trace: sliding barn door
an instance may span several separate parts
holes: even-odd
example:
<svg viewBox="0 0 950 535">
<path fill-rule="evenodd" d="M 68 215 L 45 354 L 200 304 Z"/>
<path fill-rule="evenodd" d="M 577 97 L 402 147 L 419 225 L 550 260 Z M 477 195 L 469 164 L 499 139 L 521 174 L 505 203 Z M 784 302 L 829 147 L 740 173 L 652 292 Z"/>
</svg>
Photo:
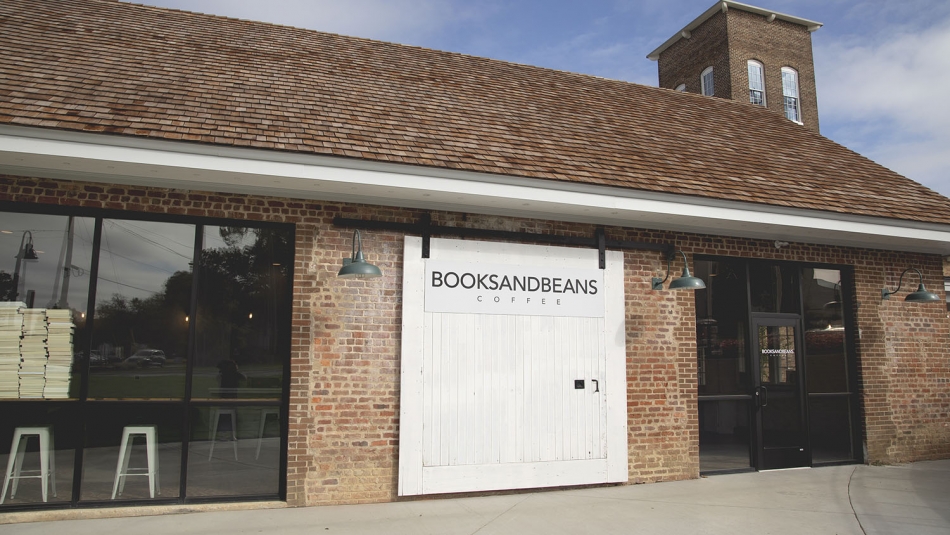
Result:
<svg viewBox="0 0 950 535">
<path fill-rule="evenodd" d="M 406 238 L 399 489 L 405 495 L 545 487 L 627 481 L 622 263 L 621 253 L 609 253 L 607 269 L 599 270 L 596 251 L 579 249 L 432 239 L 430 259 L 422 259 L 419 238 Z"/>
</svg>

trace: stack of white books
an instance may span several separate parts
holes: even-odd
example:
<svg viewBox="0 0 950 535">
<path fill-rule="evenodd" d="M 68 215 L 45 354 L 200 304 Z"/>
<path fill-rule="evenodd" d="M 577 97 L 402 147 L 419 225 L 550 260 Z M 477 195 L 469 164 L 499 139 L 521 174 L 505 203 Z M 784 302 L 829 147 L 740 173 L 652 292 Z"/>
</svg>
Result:
<svg viewBox="0 0 950 535">
<path fill-rule="evenodd" d="M 48 336 L 47 340 L 48 358 L 46 366 L 45 384 L 43 397 L 49 399 L 67 398 L 69 394 L 69 388 L 73 355 L 73 343 L 74 325 L 72 321 L 71 311 L 67 309 L 46 309 Z"/>
<path fill-rule="evenodd" d="M 20 339 L 22 335 L 23 316 L 19 312 L 20 307 L 26 307 L 24 302 L 0 302 L 0 399 L 18 398 L 19 394 L 19 382 L 18 375 L 20 364 Z"/>
<path fill-rule="evenodd" d="M 19 373 L 19 398 L 42 398 L 45 385 L 45 379 L 47 359 L 47 329 L 46 310 L 35 308 L 22 308 L 23 322 L 23 336 L 20 342 L 20 349 L 21 359 Z"/>
</svg>

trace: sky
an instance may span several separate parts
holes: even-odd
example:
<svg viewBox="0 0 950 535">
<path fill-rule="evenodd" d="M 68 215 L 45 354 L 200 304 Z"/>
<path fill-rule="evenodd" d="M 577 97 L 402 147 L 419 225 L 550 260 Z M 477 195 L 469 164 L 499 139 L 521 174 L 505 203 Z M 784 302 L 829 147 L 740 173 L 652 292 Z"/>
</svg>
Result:
<svg viewBox="0 0 950 535">
<path fill-rule="evenodd" d="M 137 0 L 146 4 L 281 24 L 492 58 L 656 86 L 657 66 L 645 56 L 714 4 L 711 0 L 267 0 Z M 821 134 L 946 196 L 950 196 L 950 86 L 950 2 L 943 0 L 750 0 L 745 3 L 825 24 L 812 34 Z"/>
</svg>

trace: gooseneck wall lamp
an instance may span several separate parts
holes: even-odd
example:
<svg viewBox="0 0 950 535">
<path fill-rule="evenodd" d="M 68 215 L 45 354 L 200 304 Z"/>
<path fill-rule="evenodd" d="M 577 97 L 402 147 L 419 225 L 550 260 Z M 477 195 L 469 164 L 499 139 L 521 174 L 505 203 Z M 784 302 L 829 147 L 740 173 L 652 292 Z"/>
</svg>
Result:
<svg viewBox="0 0 950 535">
<path fill-rule="evenodd" d="M 890 291 L 886 287 L 882 289 L 882 299 L 889 299 L 890 295 L 897 293 L 901 288 L 904 275 L 911 271 L 916 272 L 919 280 L 919 285 L 917 290 L 907 295 L 904 300 L 908 302 L 937 302 L 941 301 L 940 297 L 934 293 L 927 291 L 922 281 L 922 274 L 917 268 L 907 268 L 902 272 L 897 289 Z"/>
<path fill-rule="evenodd" d="M 361 237 L 359 230 L 355 230 L 353 235 L 352 252 L 351 258 L 344 258 L 342 267 L 338 273 L 338 277 L 343 278 L 373 278 L 382 276 L 381 270 L 376 266 L 366 261 L 362 250 Z"/>
<path fill-rule="evenodd" d="M 665 278 L 661 279 L 657 277 L 652 278 L 652 290 L 662 290 L 665 282 L 670 278 L 672 262 L 678 253 L 684 258 L 684 269 L 681 276 L 672 280 L 668 289 L 681 289 L 694 290 L 706 288 L 705 283 L 699 278 L 692 276 L 689 270 L 686 255 L 682 251 L 676 250 L 670 252 L 667 257 L 667 273 Z"/>
</svg>

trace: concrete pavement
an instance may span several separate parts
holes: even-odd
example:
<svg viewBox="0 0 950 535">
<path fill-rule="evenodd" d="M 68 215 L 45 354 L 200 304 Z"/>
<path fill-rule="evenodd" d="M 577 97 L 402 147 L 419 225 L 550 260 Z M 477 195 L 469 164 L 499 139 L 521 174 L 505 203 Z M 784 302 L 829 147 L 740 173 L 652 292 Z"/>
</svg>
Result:
<svg viewBox="0 0 950 535">
<path fill-rule="evenodd" d="M 44 535 L 58 532 L 73 535 L 224 535 L 264 533 L 354 535 L 359 534 L 520 535 L 661 533 L 665 535 L 730 534 L 914 534 L 950 534 L 950 460 L 881 467 L 857 465 L 725 475 L 678 482 L 450 499 L 427 499 L 384 504 L 220 511 L 155 516 L 28 522 L 35 513 L 11 513 L 7 519 L 24 523 L 0 525 L 0 535 Z M 162 508 L 162 512 L 184 511 L 186 506 Z M 114 509 L 97 512 L 109 515 Z"/>
</svg>

